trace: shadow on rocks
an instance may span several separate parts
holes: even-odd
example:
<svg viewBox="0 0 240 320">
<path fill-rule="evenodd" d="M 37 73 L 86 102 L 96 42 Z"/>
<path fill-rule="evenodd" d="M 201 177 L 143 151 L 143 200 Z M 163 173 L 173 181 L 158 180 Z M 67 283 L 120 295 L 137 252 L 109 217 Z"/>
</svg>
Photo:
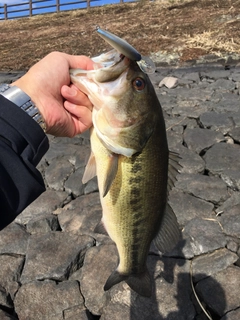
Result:
<svg viewBox="0 0 240 320">
<path fill-rule="evenodd" d="M 191 261 L 181 258 L 160 256 L 151 253 L 148 258 L 148 265 L 149 271 L 153 279 L 153 293 L 151 298 L 141 297 L 131 290 L 130 320 L 206 320 L 208 319 L 202 310 L 194 294 L 191 284 L 191 279 L 197 294 L 198 298 L 212 320 L 220 320 L 223 316 L 225 312 L 226 301 L 225 294 L 220 284 L 213 278 L 205 274 L 196 274 L 192 279 L 191 271 Z M 203 282 L 207 279 L 206 283 Z"/>
</svg>

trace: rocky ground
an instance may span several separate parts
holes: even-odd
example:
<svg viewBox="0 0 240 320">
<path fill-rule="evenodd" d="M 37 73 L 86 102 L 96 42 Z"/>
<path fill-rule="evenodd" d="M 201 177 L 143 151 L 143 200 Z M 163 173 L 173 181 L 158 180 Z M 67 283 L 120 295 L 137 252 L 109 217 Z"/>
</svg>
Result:
<svg viewBox="0 0 240 320">
<path fill-rule="evenodd" d="M 108 292 L 102 291 L 106 280 L 117 264 L 117 254 L 115 246 L 107 236 L 92 233 L 101 216 L 101 209 L 96 180 L 91 181 L 85 185 L 81 183 L 85 162 L 89 152 L 89 139 L 87 134 L 70 139 L 49 137 L 51 142 L 49 150 L 39 165 L 48 190 L 20 214 L 16 221 L 0 232 L 0 319 L 40 320 L 79 320 L 90 319 L 113 320 L 125 319 L 138 320 L 203 320 L 207 319 L 220 320 L 240 320 L 240 301 L 239 297 L 240 277 L 240 125 L 239 95 L 240 91 L 240 67 L 231 60 L 216 63 L 179 67 L 164 66 L 160 64 L 155 74 L 151 78 L 164 111 L 170 149 L 179 153 L 181 157 L 182 170 L 175 187 L 171 192 L 169 201 L 176 214 L 182 230 L 182 237 L 176 249 L 167 255 L 162 256 L 152 246 L 148 259 L 148 267 L 154 280 L 154 292 L 152 298 L 144 298 L 139 296 L 124 283 L 117 284 Z M 159 82 L 166 76 L 178 77 L 178 82 L 175 88 L 158 87 Z M 20 75 L 19 73 L 0 74 L 0 82 L 10 82 Z M 209 315 L 204 314 L 196 297 Z"/>
</svg>

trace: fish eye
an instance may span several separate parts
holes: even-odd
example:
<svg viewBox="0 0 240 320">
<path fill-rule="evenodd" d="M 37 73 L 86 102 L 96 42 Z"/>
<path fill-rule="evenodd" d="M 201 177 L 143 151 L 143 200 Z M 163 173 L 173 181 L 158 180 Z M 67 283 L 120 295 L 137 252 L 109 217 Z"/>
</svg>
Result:
<svg viewBox="0 0 240 320">
<path fill-rule="evenodd" d="M 142 78 L 138 77 L 135 79 L 134 79 L 132 83 L 135 90 L 140 91 L 142 91 L 145 87 L 145 82 Z"/>
</svg>

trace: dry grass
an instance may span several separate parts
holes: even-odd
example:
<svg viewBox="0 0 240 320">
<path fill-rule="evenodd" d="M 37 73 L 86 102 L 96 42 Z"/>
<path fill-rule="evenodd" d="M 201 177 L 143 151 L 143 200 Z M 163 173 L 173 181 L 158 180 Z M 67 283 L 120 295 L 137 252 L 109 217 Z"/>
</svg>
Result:
<svg viewBox="0 0 240 320">
<path fill-rule="evenodd" d="M 139 50 L 144 55 L 159 51 L 171 53 L 175 51 L 182 53 L 182 60 L 192 59 L 196 56 L 211 52 L 223 53 L 230 52 L 240 53 L 240 0 L 158 0 L 150 2 L 142 0 L 137 3 L 119 4 L 80 10 L 43 15 L 27 18 L 0 22 L 1 30 L 0 55 L 0 70 L 23 70 L 28 68 L 48 53 L 55 50 L 66 52 L 72 54 L 83 54 L 93 56 L 110 48 L 94 31 L 96 24 L 124 38 Z"/>
</svg>

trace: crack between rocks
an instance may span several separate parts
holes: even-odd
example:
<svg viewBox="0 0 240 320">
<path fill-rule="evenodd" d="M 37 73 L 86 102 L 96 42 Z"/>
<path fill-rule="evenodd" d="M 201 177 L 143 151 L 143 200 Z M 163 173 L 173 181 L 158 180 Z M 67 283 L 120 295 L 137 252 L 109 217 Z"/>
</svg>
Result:
<svg viewBox="0 0 240 320">
<path fill-rule="evenodd" d="M 223 313 L 223 317 L 230 313 L 234 311 L 240 310 L 240 306 L 236 308 L 228 311 L 224 314 Z"/>
</svg>

